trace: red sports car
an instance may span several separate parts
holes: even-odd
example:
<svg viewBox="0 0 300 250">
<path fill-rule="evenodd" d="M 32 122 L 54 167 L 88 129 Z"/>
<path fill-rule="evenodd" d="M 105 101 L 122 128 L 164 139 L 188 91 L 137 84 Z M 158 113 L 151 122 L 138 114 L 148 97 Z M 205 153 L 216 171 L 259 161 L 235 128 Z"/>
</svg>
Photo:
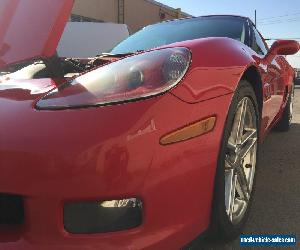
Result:
<svg viewBox="0 0 300 250">
<path fill-rule="evenodd" d="M 246 220 L 254 189 L 256 161 L 259 144 L 272 127 L 285 132 L 291 126 L 294 72 L 283 55 L 295 54 L 299 49 L 298 42 L 286 40 L 277 41 L 269 48 L 249 18 L 219 15 L 176 20 L 148 26 L 117 45 L 111 52 L 90 58 L 61 58 L 54 52 L 71 11 L 73 0 L 1 0 L 0 5 L 0 65 L 1 69 L 0 104 L 0 249 L 165 249 L 178 249 L 185 246 L 199 235 L 208 231 L 219 239 L 230 240 L 237 236 Z"/>
</svg>

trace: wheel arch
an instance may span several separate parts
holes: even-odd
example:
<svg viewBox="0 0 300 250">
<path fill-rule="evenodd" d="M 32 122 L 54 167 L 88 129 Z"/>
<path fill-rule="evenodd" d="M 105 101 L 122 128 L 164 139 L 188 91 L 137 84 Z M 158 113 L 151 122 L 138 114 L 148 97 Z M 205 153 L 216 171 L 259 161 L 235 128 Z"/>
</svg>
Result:
<svg viewBox="0 0 300 250">
<path fill-rule="evenodd" d="M 243 74 L 241 78 L 243 80 L 245 80 L 249 82 L 253 88 L 256 96 L 259 110 L 260 115 L 260 119 L 262 115 L 263 101 L 263 85 L 261 77 L 259 72 L 257 68 L 253 65 L 252 65 L 246 69 Z"/>
</svg>

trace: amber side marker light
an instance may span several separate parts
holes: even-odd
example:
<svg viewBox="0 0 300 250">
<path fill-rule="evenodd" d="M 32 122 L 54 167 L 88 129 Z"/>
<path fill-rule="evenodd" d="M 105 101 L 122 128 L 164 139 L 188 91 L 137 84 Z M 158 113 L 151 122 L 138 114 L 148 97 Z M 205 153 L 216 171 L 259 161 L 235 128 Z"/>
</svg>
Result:
<svg viewBox="0 0 300 250">
<path fill-rule="evenodd" d="M 216 117 L 210 117 L 205 119 L 188 125 L 184 127 L 170 133 L 164 136 L 159 140 L 162 145 L 166 145 L 191 139 L 209 132 L 213 129 L 216 121 Z"/>
</svg>

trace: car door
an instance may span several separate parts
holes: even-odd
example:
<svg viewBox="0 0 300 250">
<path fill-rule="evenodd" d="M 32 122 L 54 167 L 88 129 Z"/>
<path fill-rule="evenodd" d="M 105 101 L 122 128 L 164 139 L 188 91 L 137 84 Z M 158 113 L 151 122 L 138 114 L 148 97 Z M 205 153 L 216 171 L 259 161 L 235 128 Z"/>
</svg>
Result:
<svg viewBox="0 0 300 250">
<path fill-rule="evenodd" d="M 274 119 L 278 113 L 281 107 L 283 100 L 285 91 L 285 87 L 284 82 L 282 78 L 284 67 L 283 69 L 282 59 L 284 59 L 280 56 L 276 56 L 271 62 L 263 59 L 268 52 L 268 47 L 265 41 L 261 35 L 253 25 L 253 38 L 252 49 L 256 52 L 256 56 L 260 57 L 260 64 L 263 87 L 263 101 L 264 103 L 262 113 L 262 129 L 264 130 L 269 127 Z"/>
</svg>

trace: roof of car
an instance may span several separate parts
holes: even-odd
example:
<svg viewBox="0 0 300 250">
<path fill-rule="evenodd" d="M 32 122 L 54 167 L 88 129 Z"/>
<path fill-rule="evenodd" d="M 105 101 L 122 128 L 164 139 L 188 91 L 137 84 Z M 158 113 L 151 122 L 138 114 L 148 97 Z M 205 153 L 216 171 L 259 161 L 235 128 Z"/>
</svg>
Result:
<svg viewBox="0 0 300 250">
<path fill-rule="evenodd" d="M 200 18 L 198 19 L 205 17 L 234 17 L 248 20 L 253 23 L 251 19 L 248 17 L 238 15 L 224 14 L 219 14 L 215 15 L 205 15 L 196 17 L 192 16 L 193 17 L 186 17 L 177 19 L 167 20 L 163 22 L 169 22 L 181 20 L 193 19 L 197 19 Z"/>
</svg>

